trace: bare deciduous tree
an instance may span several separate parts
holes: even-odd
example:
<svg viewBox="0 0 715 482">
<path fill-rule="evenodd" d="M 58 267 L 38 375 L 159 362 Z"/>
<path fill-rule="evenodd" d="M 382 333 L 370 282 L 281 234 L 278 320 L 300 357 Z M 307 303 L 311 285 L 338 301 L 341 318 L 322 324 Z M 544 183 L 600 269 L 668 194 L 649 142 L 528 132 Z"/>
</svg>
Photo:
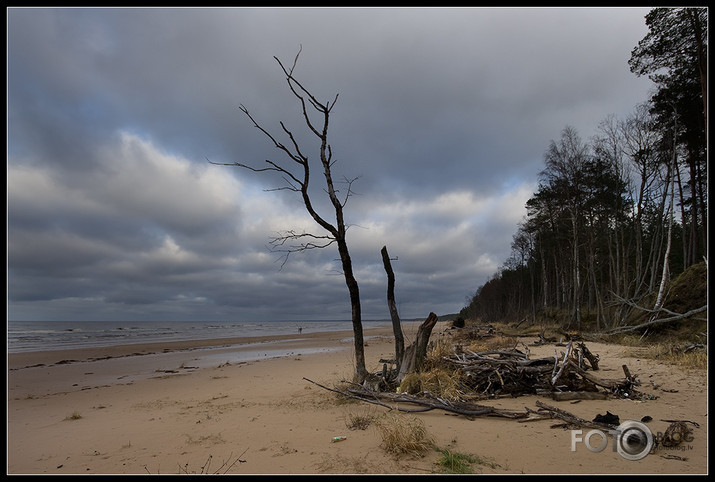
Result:
<svg viewBox="0 0 715 482">
<path fill-rule="evenodd" d="M 318 248 L 325 248 L 336 243 L 340 258 L 342 270 L 349 293 L 352 310 L 352 323 L 354 336 L 355 364 L 354 380 L 361 384 L 367 376 L 364 354 L 364 348 L 359 287 L 353 272 L 352 263 L 346 239 L 347 228 L 344 217 L 343 209 L 352 192 L 351 187 L 354 179 L 346 180 L 347 188 L 343 196 L 339 196 L 339 191 L 335 186 L 332 170 L 334 162 L 332 149 L 328 141 L 328 130 L 331 112 L 337 101 L 338 95 L 330 102 L 321 103 L 293 75 L 301 51 L 299 50 L 290 69 L 286 68 L 278 58 L 274 57 L 281 69 L 292 93 L 300 104 L 304 121 L 309 130 L 317 139 L 319 147 L 319 163 L 325 182 L 325 188 L 334 212 L 335 220 L 331 222 L 318 213 L 309 193 L 309 186 L 311 170 L 308 156 L 303 151 L 292 131 L 281 121 L 280 126 L 288 141 L 285 145 L 253 118 L 245 106 L 241 105 L 240 109 L 261 132 L 268 138 L 284 157 L 283 161 L 266 160 L 264 167 L 257 167 L 239 162 L 227 163 L 222 165 L 236 166 L 256 172 L 276 172 L 283 178 L 285 185 L 274 190 L 284 190 L 293 191 L 299 194 L 307 211 L 315 222 L 324 230 L 326 234 L 300 233 L 293 231 L 286 231 L 270 241 L 275 250 L 285 254 L 284 263 L 290 253 Z M 311 114 L 320 120 L 314 122 L 311 118 Z M 294 246 L 288 242 L 297 242 Z"/>
</svg>

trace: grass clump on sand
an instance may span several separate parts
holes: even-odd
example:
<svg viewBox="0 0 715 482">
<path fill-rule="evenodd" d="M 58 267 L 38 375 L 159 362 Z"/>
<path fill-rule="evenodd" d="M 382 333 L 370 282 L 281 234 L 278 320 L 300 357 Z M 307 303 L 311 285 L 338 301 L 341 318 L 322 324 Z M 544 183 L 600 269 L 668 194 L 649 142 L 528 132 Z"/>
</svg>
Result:
<svg viewBox="0 0 715 482">
<path fill-rule="evenodd" d="M 470 474 L 474 473 L 472 464 L 484 465 L 495 468 L 499 465 L 472 454 L 466 454 L 452 451 L 448 449 L 438 449 L 440 455 L 436 463 L 440 468 L 442 473 L 449 474 Z"/>
<path fill-rule="evenodd" d="M 474 456 L 470 454 L 465 454 L 457 452 L 453 452 L 448 449 L 439 449 L 440 455 L 436 463 L 440 468 L 442 473 L 451 474 L 470 474 L 474 473 L 471 464 L 478 462 L 478 459 Z"/>
<path fill-rule="evenodd" d="M 417 372 L 406 375 L 402 381 L 398 390 L 401 392 L 415 395 L 426 392 L 433 396 L 453 401 L 460 399 L 459 385 L 461 376 L 459 372 L 442 368 L 433 368 L 432 370 L 424 372 Z"/>
<path fill-rule="evenodd" d="M 398 457 L 404 455 L 415 457 L 423 457 L 434 445 L 433 439 L 428 433 L 422 421 L 418 419 L 401 414 L 397 412 L 388 412 L 378 419 L 376 425 L 382 438 L 382 448 L 387 452 Z"/>
<path fill-rule="evenodd" d="M 67 416 L 64 420 L 69 421 L 78 420 L 82 418 L 82 417 L 78 411 L 74 411 L 73 413 Z"/>
<path fill-rule="evenodd" d="M 351 430 L 366 430 L 375 420 L 376 416 L 370 413 L 365 414 L 365 413 L 362 414 L 348 413 L 346 419 L 345 423 L 347 428 Z"/>
</svg>

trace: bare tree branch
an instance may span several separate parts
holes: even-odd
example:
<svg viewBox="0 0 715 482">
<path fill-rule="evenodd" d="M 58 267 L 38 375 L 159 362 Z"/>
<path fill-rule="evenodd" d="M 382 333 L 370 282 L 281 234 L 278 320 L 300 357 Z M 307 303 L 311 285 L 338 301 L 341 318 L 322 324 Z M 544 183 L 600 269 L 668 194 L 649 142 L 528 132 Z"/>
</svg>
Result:
<svg viewBox="0 0 715 482">
<path fill-rule="evenodd" d="M 333 237 L 328 235 L 320 236 L 309 233 L 297 233 L 292 230 L 288 230 L 282 235 L 271 239 L 270 244 L 273 246 L 284 246 L 287 241 L 307 238 L 317 240 L 327 240 L 327 242 L 320 244 L 313 242 L 301 242 L 300 244 L 291 246 L 287 249 L 294 252 L 317 248 L 324 248 L 329 246 L 337 240 Z"/>
</svg>

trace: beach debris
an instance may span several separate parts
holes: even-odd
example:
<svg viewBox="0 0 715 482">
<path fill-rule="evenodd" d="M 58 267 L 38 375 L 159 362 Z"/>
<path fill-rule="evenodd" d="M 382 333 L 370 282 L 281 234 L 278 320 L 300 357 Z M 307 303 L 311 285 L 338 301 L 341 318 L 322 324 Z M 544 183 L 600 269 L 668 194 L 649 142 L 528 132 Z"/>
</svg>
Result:
<svg viewBox="0 0 715 482">
<path fill-rule="evenodd" d="M 611 424 L 618 425 L 620 424 L 619 416 L 611 413 L 608 410 L 605 415 L 597 414 L 593 421 L 596 422 Z"/>
<path fill-rule="evenodd" d="M 688 459 L 687 457 L 683 457 L 671 454 L 662 454 L 659 456 L 665 459 L 672 460 L 687 461 Z"/>
<path fill-rule="evenodd" d="M 347 437 L 345 436 L 336 436 L 332 438 L 331 442 L 334 442 L 332 443 L 343 441 L 347 439 Z"/>
<path fill-rule="evenodd" d="M 686 424 L 684 421 L 674 421 L 666 430 L 663 436 L 661 443 L 664 447 L 675 447 L 688 438 L 692 431 Z"/>
</svg>

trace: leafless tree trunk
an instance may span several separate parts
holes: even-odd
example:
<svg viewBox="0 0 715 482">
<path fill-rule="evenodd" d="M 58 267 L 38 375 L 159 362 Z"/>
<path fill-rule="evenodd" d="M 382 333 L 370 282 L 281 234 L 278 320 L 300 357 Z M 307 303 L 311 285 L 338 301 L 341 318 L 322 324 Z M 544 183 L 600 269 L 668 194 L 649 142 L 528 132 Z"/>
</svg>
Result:
<svg viewBox="0 0 715 482">
<path fill-rule="evenodd" d="M 391 317 L 395 341 L 395 352 L 396 370 L 399 374 L 404 354 L 404 340 L 399 315 L 396 306 L 394 292 L 395 278 L 386 246 L 383 246 L 381 253 L 385 270 L 388 278 L 387 295 L 388 306 Z"/>
<path fill-rule="evenodd" d="M 334 163 L 331 146 L 328 142 L 328 131 L 330 115 L 339 95 L 336 95 L 332 102 L 321 103 L 292 75 L 300 54 L 299 50 L 290 69 L 286 68 L 278 58 L 274 57 L 284 74 L 290 90 L 300 103 L 305 124 L 319 141 L 320 163 L 325 180 L 325 188 L 334 210 L 335 222 L 331 223 L 317 212 L 309 194 L 310 167 L 308 157 L 304 155 L 293 133 L 280 121 L 281 129 L 289 140 L 288 145 L 283 144 L 267 130 L 259 124 L 244 106 L 240 106 L 241 111 L 250 119 L 254 126 L 270 139 L 275 147 L 287 158 L 284 162 L 265 160 L 265 167 L 255 167 L 238 162 L 223 165 L 237 166 L 256 172 L 273 171 L 279 173 L 286 185 L 273 190 L 286 190 L 298 193 L 301 197 L 306 209 L 317 224 L 328 233 L 321 235 L 288 231 L 271 241 L 275 251 L 284 253 L 286 263 L 289 253 L 318 248 L 324 248 L 336 243 L 341 262 L 342 270 L 351 300 L 355 356 L 355 382 L 362 383 L 367 376 L 364 354 L 364 346 L 359 287 L 353 272 L 352 264 L 346 239 L 346 226 L 344 218 L 343 209 L 352 192 L 350 188 L 354 179 L 347 181 L 348 187 L 343 198 L 338 197 L 331 170 Z M 309 111 L 318 117 L 322 122 L 315 124 L 309 115 Z M 290 240 L 299 244 L 285 246 Z"/>
</svg>

